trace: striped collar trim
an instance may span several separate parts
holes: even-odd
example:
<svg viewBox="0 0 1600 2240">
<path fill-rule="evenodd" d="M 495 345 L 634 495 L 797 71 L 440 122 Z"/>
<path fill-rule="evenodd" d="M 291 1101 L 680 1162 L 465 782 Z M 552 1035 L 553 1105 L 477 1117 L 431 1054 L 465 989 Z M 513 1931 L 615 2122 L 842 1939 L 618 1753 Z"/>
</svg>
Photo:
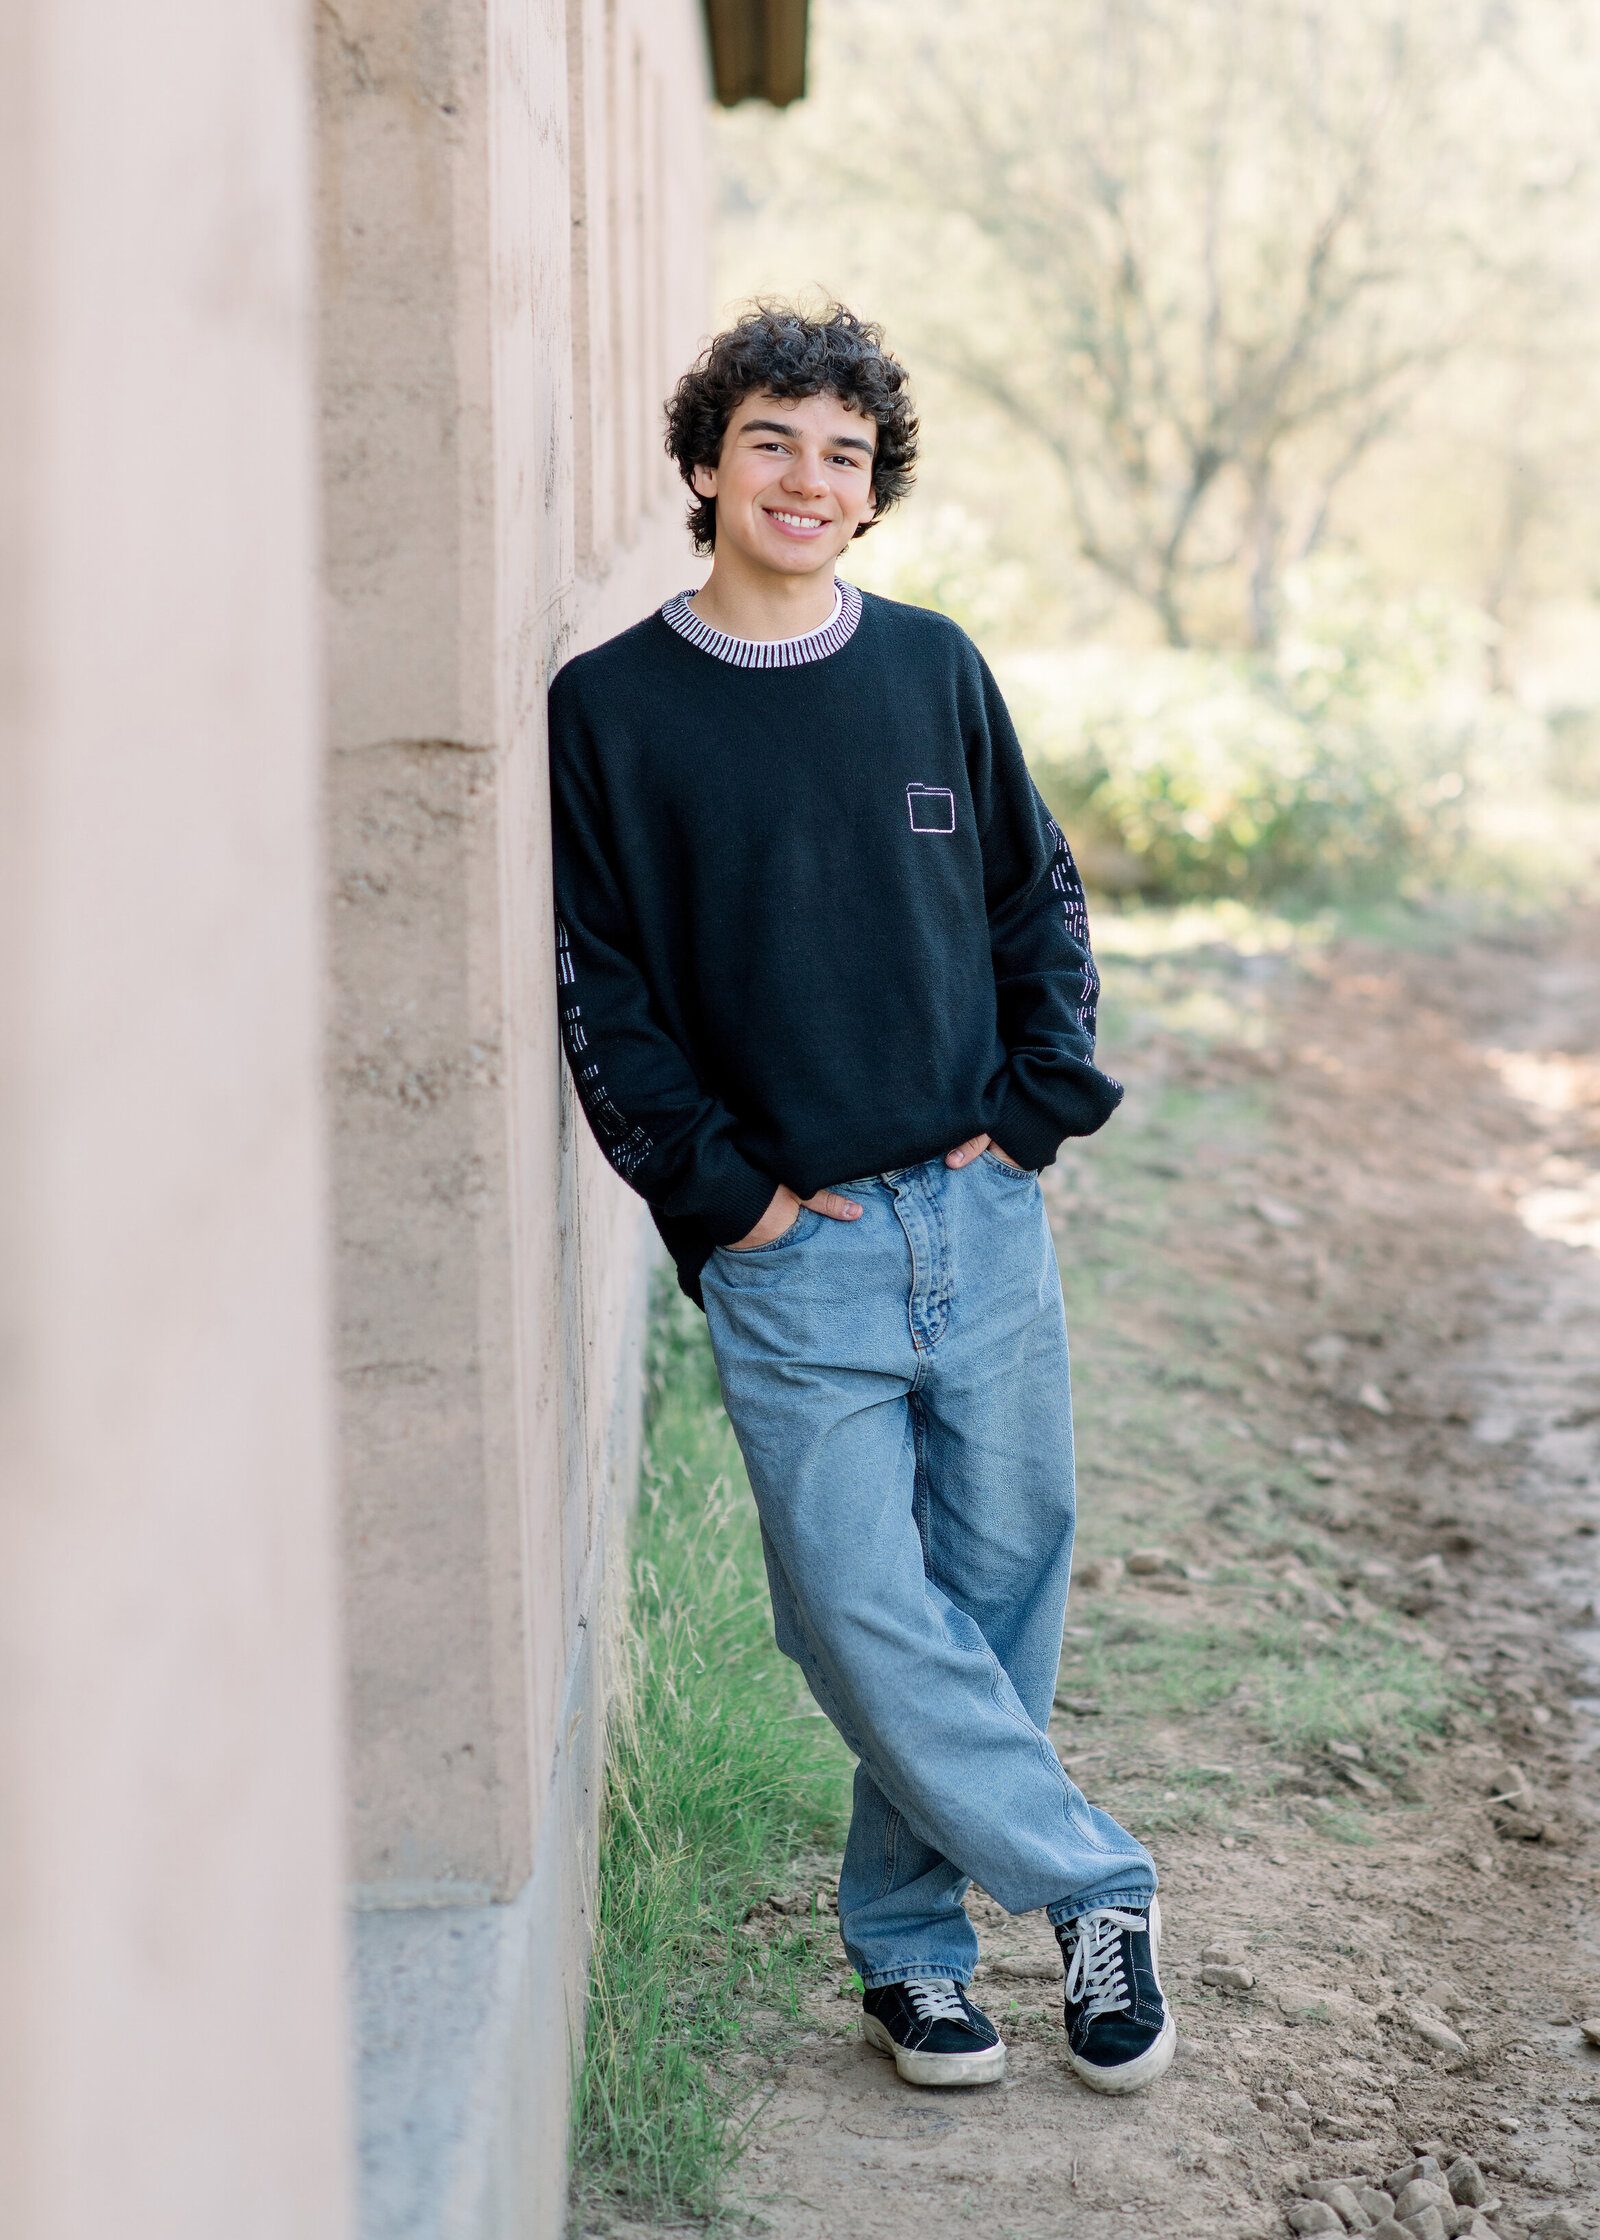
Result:
<svg viewBox="0 0 1600 2240">
<path fill-rule="evenodd" d="M 863 596 L 852 584 L 837 582 L 834 611 L 827 622 L 805 635 L 777 641 L 748 640 L 717 630 L 702 619 L 689 604 L 692 592 L 684 592 L 667 601 L 660 610 L 663 621 L 692 645 L 720 660 L 739 668 L 785 668 L 823 660 L 843 648 L 854 634 L 862 615 Z"/>
</svg>

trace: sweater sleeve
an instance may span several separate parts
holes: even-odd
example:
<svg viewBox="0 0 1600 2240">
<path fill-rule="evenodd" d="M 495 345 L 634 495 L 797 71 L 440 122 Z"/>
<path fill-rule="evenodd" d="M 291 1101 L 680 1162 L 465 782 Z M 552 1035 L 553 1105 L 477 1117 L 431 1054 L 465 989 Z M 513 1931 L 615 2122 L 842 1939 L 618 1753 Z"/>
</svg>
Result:
<svg viewBox="0 0 1600 2240">
<path fill-rule="evenodd" d="M 703 1088 L 690 1061 L 655 1016 L 627 907 L 612 866 L 608 819 L 580 718 L 552 694 L 550 738 L 558 999 L 563 1046 L 586 1117 L 609 1163 L 662 1217 L 697 1224 L 713 1244 L 732 1244 L 754 1227 L 771 1200 L 777 1184 L 737 1149 L 733 1116 Z"/>
<path fill-rule="evenodd" d="M 1002 694 L 980 656 L 982 707 L 973 748 L 973 781 L 983 846 L 985 889 L 1000 1031 L 1008 1059 L 991 1089 L 989 1131 L 1013 1158 L 1034 1169 L 1052 1162 L 1063 1138 L 1095 1133 L 1122 1101 L 1123 1087 L 1093 1064 L 1099 979 L 1091 952 L 1084 891 L 1069 846 L 1034 786 Z"/>
</svg>

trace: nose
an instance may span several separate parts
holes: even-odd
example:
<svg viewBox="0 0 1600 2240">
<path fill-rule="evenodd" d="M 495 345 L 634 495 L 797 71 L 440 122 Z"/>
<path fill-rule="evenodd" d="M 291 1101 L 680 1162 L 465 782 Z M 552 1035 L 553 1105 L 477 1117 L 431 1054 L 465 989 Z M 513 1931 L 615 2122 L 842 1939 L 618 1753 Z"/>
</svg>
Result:
<svg viewBox="0 0 1600 2240">
<path fill-rule="evenodd" d="M 784 487 L 797 497 L 819 498 L 826 495 L 828 487 L 820 452 L 807 449 L 797 454 L 791 462 L 784 478 Z"/>
</svg>

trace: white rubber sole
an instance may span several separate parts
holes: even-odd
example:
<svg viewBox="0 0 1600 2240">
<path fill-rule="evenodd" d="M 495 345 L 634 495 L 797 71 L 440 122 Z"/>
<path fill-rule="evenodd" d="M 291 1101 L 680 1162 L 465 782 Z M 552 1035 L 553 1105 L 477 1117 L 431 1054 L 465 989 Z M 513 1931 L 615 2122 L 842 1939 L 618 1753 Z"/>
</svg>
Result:
<svg viewBox="0 0 1600 2240">
<path fill-rule="evenodd" d="M 1173 2063 L 1177 2041 L 1176 2023 L 1159 1978 L 1159 1951 L 1161 1924 L 1159 1900 L 1152 1897 L 1149 1912 L 1152 1969 L 1166 2009 L 1164 2025 L 1156 2041 L 1137 2060 L 1111 2068 L 1100 2068 L 1081 2059 L 1067 2047 L 1068 2065 L 1086 2086 L 1102 2094 L 1117 2095 L 1139 2092 L 1158 2080 Z"/>
<path fill-rule="evenodd" d="M 1075 2074 L 1090 2088 L 1103 2094 L 1118 2095 L 1138 2092 L 1157 2081 L 1170 2066 L 1175 2055 L 1177 2036 L 1176 2024 L 1169 2007 L 1162 2030 L 1155 2042 L 1136 2060 L 1110 2069 L 1100 2068 L 1081 2059 L 1068 2048 L 1067 2059 Z"/>
<path fill-rule="evenodd" d="M 1005 2074 L 1006 2050 L 1003 2043 L 972 2054 L 947 2054 L 920 2052 L 899 2046 L 878 2018 L 866 2013 L 862 2018 L 862 2040 L 876 2051 L 893 2059 L 899 2076 L 908 2083 L 929 2087 L 967 2086 L 999 2081 Z"/>
</svg>

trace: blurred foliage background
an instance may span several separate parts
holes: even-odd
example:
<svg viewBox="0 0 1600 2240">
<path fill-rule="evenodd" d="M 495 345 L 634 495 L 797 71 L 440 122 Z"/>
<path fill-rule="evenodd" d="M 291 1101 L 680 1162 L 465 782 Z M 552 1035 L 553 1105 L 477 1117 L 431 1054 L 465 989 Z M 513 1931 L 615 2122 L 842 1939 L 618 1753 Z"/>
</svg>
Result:
<svg viewBox="0 0 1600 2240">
<path fill-rule="evenodd" d="M 1043 789 L 1101 891 L 1166 900 L 1226 894 L 1331 900 L 1456 889 L 1545 901 L 1591 888 L 1600 856 L 1600 474 L 1594 437 L 1600 316 L 1600 14 L 1585 0 L 923 0 L 813 0 L 811 98 L 780 115 L 752 103 L 717 122 L 721 299 L 836 296 L 881 321 L 914 375 L 925 437 L 918 491 L 848 556 L 853 581 L 949 612 L 971 631 L 1002 678 Z"/>
</svg>

